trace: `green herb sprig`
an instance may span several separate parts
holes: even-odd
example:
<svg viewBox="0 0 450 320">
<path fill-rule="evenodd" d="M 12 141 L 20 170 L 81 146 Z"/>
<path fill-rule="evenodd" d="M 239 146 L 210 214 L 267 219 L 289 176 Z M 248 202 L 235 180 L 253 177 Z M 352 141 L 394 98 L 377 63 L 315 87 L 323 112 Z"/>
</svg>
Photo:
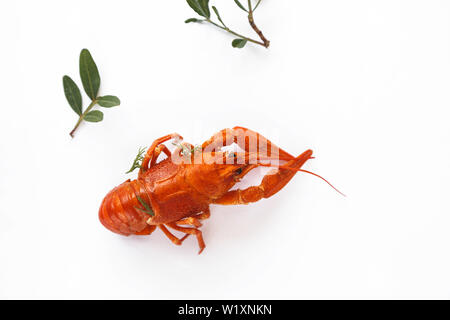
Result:
<svg viewBox="0 0 450 320">
<path fill-rule="evenodd" d="M 234 1 L 238 7 L 247 13 L 247 17 L 250 25 L 259 37 L 261 41 L 244 36 L 234 31 L 227 27 L 219 13 L 218 9 L 214 5 L 212 8 L 219 22 L 219 24 L 211 20 L 211 14 L 209 6 L 209 0 L 186 0 L 189 6 L 198 14 L 205 19 L 190 18 L 185 21 L 185 23 L 199 22 L 197 23 L 207 22 L 239 38 L 237 38 L 232 41 L 232 46 L 235 48 L 242 48 L 249 42 L 251 42 L 262 46 L 268 49 L 270 42 L 256 25 L 254 19 L 254 12 L 259 6 L 262 0 L 258 0 L 253 8 L 251 0 L 247 0 L 247 7 L 245 7 L 237 0 Z"/>
<path fill-rule="evenodd" d="M 137 198 L 139 202 L 144 208 L 144 209 L 136 207 L 134 208 L 141 211 L 145 213 L 151 215 L 149 216 L 154 216 L 154 213 L 149 204 L 148 204 L 140 197 L 136 195 Z"/>
<path fill-rule="evenodd" d="M 138 153 L 135 158 L 131 167 L 126 173 L 127 174 L 132 172 L 136 169 L 141 168 L 141 164 L 144 158 L 144 154 L 146 150 L 145 146 L 141 148 L 139 148 Z"/>
<path fill-rule="evenodd" d="M 96 65 L 90 53 L 87 49 L 83 49 L 80 54 L 79 65 L 79 69 L 82 85 L 91 102 L 85 111 L 83 112 L 81 95 L 80 90 L 74 81 L 69 76 L 65 75 L 63 78 L 63 85 L 66 98 L 70 106 L 79 117 L 79 119 L 70 134 L 73 139 L 75 132 L 83 120 L 90 122 L 99 122 L 103 120 L 103 113 L 98 110 L 91 111 L 93 107 L 97 104 L 104 108 L 108 108 L 120 105 L 120 100 L 115 96 L 110 95 L 102 96 L 98 96 L 98 92 L 100 87 L 100 76 Z"/>
</svg>

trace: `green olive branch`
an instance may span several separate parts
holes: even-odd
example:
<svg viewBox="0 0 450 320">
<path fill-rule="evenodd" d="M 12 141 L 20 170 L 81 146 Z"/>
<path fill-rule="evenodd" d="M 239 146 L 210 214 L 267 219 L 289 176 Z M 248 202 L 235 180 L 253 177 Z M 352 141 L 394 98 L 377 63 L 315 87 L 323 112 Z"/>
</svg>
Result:
<svg viewBox="0 0 450 320">
<path fill-rule="evenodd" d="M 262 46 L 268 48 L 271 42 L 265 37 L 260 29 L 256 26 L 254 18 L 254 12 L 258 7 L 262 0 L 259 0 L 253 8 L 252 5 L 251 0 L 248 0 L 248 8 L 245 8 L 238 0 L 234 0 L 238 7 L 244 11 L 248 13 L 248 20 L 250 25 L 259 37 L 261 41 L 253 39 L 249 37 L 243 35 L 232 30 L 223 22 L 222 18 L 219 13 L 218 9 L 214 6 L 211 7 L 215 13 L 220 24 L 213 21 L 211 17 L 209 6 L 209 0 L 186 0 L 190 7 L 198 14 L 204 18 L 204 19 L 191 18 L 186 20 L 185 23 L 197 22 L 199 23 L 206 22 L 211 24 L 239 38 L 232 40 L 232 46 L 236 48 L 243 48 L 247 42 L 251 42 Z"/>
<path fill-rule="evenodd" d="M 91 111 L 93 107 L 97 104 L 102 107 L 108 108 L 120 105 L 120 100 L 115 96 L 108 95 L 104 96 L 99 96 L 98 93 L 100 86 L 100 76 L 96 65 L 90 53 L 87 49 L 83 49 L 80 54 L 79 65 L 79 69 L 82 85 L 87 95 L 91 100 L 91 102 L 86 110 L 83 113 L 82 102 L 82 98 L 80 90 L 76 83 L 66 74 L 63 78 L 63 83 L 64 93 L 70 106 L 79 117 L 77 123 L 69 135 L 73 138 L 75 132 L 83 121 L 94 122 L 99 122 L 103 120 L 103 113 L 98 110 Z"/>
</svg>

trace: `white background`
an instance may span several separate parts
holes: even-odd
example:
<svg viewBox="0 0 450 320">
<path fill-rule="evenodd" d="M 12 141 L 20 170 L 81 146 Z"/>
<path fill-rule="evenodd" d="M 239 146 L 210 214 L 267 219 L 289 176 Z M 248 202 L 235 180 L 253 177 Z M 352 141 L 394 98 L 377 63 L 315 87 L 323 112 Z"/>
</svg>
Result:
<svg viewBox="0 0 450 320">
<path fill-rule="evenodd" d="M 184 24 L 185 19 L 196 15 L 184 1 L 29 1 L 4 1 L 0 6 L 1 49 L 0 54 L 1 121 L 0 128 L 0 298 L 110 298 L 181 299 L 248 298 L 260 299 L 299 298 L 450 298 L 450 147 L 450 2 L 444 0 L 312 1 L 264 0 L 254 15 L 256 22 L 271 41 L 270 50 L 252 44 L 241 50 L 230 47 L 232 37 L 209 25 Z M 139 146 L 149 146 L 154 139 L 175 131 L 192 143 L 201 143 L 221 128 L 243 125 L 264 134 L 295 156 L 311 147 L 317 156 L 303 167 L 324 176 L 349 196 L 345 199 L 316 177 L 300 173 L 276 196 L 248 206 L 212 206 L 212 215 L 202 228 L 207 248 L 200 256 L 194 237 L 177 248 L 159 231 L 148 237 L 123 237 L 109 232 L 98 221 L 97 212 L 104 194 L 130 176 L 125 176 Z M 67 73 L 81 86 L 77 69 L 80 49 L 89 48 L 98 66 L 102 79 L 101 94 L 119 95 L 122 106 L 104 110 L 105 118 L 102 123 L 82 125 L 72 141 L 68 134 L 78 118 L 65 101 L 61 77 Z M 254 36 L 243 12 L 230 0 L 215 1 L 225 21 L 236 30 Z M 83 92 L 84 107 L 88 101 Z"/>
</svg>

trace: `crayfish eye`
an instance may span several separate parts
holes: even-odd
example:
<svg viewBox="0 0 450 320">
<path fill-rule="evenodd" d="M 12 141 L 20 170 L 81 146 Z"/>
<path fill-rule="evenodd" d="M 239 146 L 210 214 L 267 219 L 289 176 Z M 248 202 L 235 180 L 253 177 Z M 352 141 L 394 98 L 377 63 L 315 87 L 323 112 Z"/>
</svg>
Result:
<svg viewBox="0 0 450 320">
<path fill-rule="evenodd" d="M 242 168 L 238 168 L 235 172 L 236 175 L 238 175 L 242 173 Z"/>
</svg>

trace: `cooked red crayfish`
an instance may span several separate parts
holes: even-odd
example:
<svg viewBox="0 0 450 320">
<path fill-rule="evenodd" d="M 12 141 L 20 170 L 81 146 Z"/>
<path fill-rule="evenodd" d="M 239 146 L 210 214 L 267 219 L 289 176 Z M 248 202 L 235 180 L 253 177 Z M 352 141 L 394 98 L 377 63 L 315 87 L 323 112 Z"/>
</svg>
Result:
<svg viewBox="0 0 450 320">
<path fill-rule="evenodd" d="M 178 146 L 172 153 L 163 143 L 172 139 L 183 140 L 179 134 L 172 134 L 162 137 L 153 142 L 142 161 L 137 179 L 132 181 L 128 180 L 115 188 L 106 195 L 99 210 L 99 217 L 102 224 L 111 231 L 124 235 L 149 235 L 158 227 L 175 245 L 180 245 L 190 235 L 196 235 L 201 254 L 205 245 L 200 229 L 201 221 L 210 217 L 209 204 L 233 205 L 253 203 L 263 198 L 269 198 L 283 188 L 298 171 L 306 172 L 325 179 L 311 172 L 300 169 L 305 162 L 312 158 L 312 150 L 308 150 L 296 157 L 279 148 L 258 133 L 242 127 L 235 127 L 231 129 L 224 129 L 202 144 L 198 149 L 187 143 Z M 250 171 L 259 166 L 276 167 L 265 175 L 260 185 L 241 189 L 229 190 Z M 235 143 L 243 152 L 221 151 L 222 146 L 229 146 Z M 169 231 L 167 227 L 185 234 L 183 238 L 178 238 Z M 156 161 L 162 152 L 168 157 L 160 162 Z M 191 151 L 187 157 L 184 151 L 187 146 Z M 285 162 L 274 166 L 273 161 Z"/>
</svg>

